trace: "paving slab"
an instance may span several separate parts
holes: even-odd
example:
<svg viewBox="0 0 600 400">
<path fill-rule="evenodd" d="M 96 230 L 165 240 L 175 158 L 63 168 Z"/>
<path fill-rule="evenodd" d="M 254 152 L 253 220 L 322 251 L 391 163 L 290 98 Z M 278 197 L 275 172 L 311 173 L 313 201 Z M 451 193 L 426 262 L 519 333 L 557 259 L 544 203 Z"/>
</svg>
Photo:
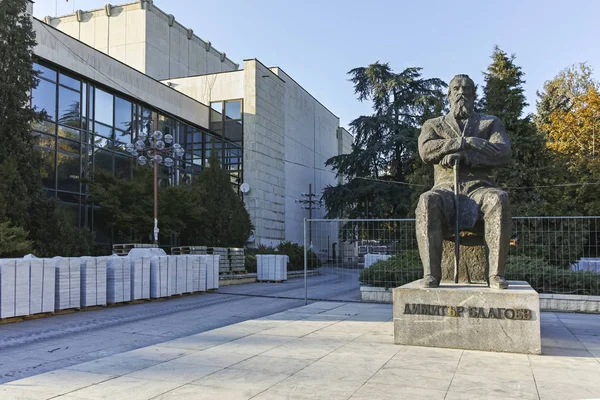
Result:
<svg viewBox="0 0 600 400">
<path fill-rule="evenodd" d="M 64 399 L 68 400 L 117 399 L 313 399 L 579 399 L 600 398 L 600 350 L 598 336 L 577 331 L 600 332 L 600 318 L 595 315 L 577 315 L 554 313 L 541 313 L 543 355 L 530 355 L 394 345 L 393 338 L 392 305 L 383 305 L 318 302 L 291 310 L 281 311 L 177 338 L 152 336 L 152 344 L 133 349 L 127 348 L 116 354 L 94 350 L 96 359 L 87 361 L 85 354 L 73 357 L 66 353 L 67 359 L 80 361 L 64 366 L 64 359 L 44 354 L 37 359 L 35 350 L 16 362 L 28 365 L 39 363 L 45 367 L 54 366 L 54 371 L 13 380 L 0 386 L 0 399 Z M 50 345 L 68 345 L 57 338 L 36 342 L 36 349 L 47 351 Z M 92 330 L 86 334 L 93 350 L 105 335 Z M 12 348 L 12 353 L 0 354 L 0 367 L 20 354 L 18 348 Z M 74 344 L 85 341 L 86 333 L 78 332 Z M 117 334 L 118 341 L 126 340 Z"/>
</svg>

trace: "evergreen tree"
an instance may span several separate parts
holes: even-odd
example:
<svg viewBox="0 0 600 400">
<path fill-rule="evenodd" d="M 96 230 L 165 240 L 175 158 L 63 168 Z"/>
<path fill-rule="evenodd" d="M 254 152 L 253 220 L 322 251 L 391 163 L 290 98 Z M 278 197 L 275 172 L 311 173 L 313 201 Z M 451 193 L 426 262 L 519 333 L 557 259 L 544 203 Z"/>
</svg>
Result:
<svg viewBox="0 0 600 400">
<path fill-rule="evenodd" d="M 445 106 L 445 97 L 442 90 L 446 85 L 439 79 L 423 79 L 419 68 L 408 68 L 397 74 L 388 65 L 377 62 L 366 67 L 355 68 L 349 72 L 359 101 L 372 101 L 373 114 L 359 117 L 350 123 L 351 130 L 354 135 L 354 141 L 351 153 L 335 156 L 326 161 L 326 165 L 332 167 L 336 174 L 345 178 L 346 182 L 333 187 L 327 187 L 323 193 L 329 217 L 361 218 L 368 217 L 390 218 L 407 216 L 414 209 L 411 198 L 413 191 L 408 183 L 423 180 L 427 181 L 431 172 L 414 174 L 422 166 L 417 153 L 417 141 L 421 124 L 427 119 L 441 114 Z"/>
<path fill-rule="evenodd" d="M 221 168 L 217 153 L 213 150 L 209 158 L 209 164 L 194 180 L 192 184 L 192 190 L 195 194 L 197 201 L 197 206 L 202 207 L 199 214 L 201 225 L 194 226 L 190 232 L 185 232 L 190 240 L 194 240 L 196 245 L 201 245 L 225 247 L 243 247 L 253 227 L 250 218 L 243 201 L 233 189 L 229 174 Z"/>
<path fill-rule="evenodd" d="M 33 244 L 33 250 L 38 256 L 75 255 L 91 251 L 91 236 L 88 231 L 80 229 L 62 213 L 57 211 L 54 202 L 45 198 L 40 175 L 41 161 L 40 154 L 34 148 L 34 138 L 31 133 L 31 124 L 44 116 L 43 110 L 35 110 L 30 107 L 30 92 L 38 83 L 37 74 L 32 67 L 33 48 L 36 43 L 31 18 L 26 12 L 28 0 L 1 0 L 0 5 L 0 144 L 0 223 L 4 229 L 11 228 L 15 243 L 13 251 L 6 250 L 4 254 L 21 255 Z M 26 240 L 22 234 L 28 235 Z"/>
<path fill-rule="evenodd" d="M 0 4 L 0 144 L 0 165 L 3 202 L 9 205 L 0 210 L 2 221 L 10 221 L 14 224 L 27 229 L 30 222 L 30 216 L 28 212 L 36 198 L 41 195 L 41 186 L 39 157 L 33 147 L 33 138 L 31 134 L 31 123 L 41 116 L 29 106 L 30 100 L 29 91 L 37 85 L 37 79 L 32 67 L 32 49 L 36 42 L 30 18 L 26 12 L 27 0 L 3 0 Z"/>
<path fill-rule="evenodd" d="M 534 189 L 532 187 L 550 185 L 555 182 L 556 172 L 546 147 L 546 139 L 536 128 L 530 115 L 523 116 L 524 109 L 528 106 L 524 93 L 524 74 L 520 66 L 515 64 L 515 55 L 509 56 L 502 50 L 496 46 L 491 57 L 492 61 L 484 75 L 485 85 L 483 89 L 483 95 L 479 103 L 478 107 L 482 112 L 499 117 L 502 121 L 511 140 L 513 153 L 510 165 L 498 172 L 498 182 L 507 188 L 516 215 L 540 215 L 548 214 L 555 191 L 545 188 Z"/>
</svg>

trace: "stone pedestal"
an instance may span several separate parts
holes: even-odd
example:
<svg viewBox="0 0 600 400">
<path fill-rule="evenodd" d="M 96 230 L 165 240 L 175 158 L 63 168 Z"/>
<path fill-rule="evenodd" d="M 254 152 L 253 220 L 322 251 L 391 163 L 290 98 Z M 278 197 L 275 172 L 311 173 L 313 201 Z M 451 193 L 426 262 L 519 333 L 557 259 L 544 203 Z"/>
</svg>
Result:
<svg viewBox="0 0 600 400">
<path fill-rule="evenodd" d="M 477 244 L 460 244 L 459 271 L 459 282 L 466 283 L 486 283 L 488 273 L 487 258 L 485 250 L 485 246 Z M 455 246 L 454 241 L 443 240 L 442 265 L 442 282 L 454 282 Z"/>
<path fill-rule="evenodd" d="M 395 344 L 406 345 L 532 354 L 541 354 L 540 318 L 539 295 L 527 282 L 510 281 L 508 290 L 491 289 L 482 284 L 471 285 L 448 283 L 444 283 L 438 288 L 422 288 L 420 280 L 393 289 L 393 311 Z"/>
</svg>

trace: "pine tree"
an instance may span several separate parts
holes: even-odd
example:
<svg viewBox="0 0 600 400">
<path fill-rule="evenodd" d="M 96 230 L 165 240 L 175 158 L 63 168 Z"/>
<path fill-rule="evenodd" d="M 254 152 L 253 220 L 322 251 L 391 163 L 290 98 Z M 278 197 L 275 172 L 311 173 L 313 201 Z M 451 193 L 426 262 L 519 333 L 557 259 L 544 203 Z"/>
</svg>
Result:
<svg viewBox="0 0 600 400">
<path fill-rule="evenodd" d="M 485 85 L 483 89 L 483 95 L 479 103 L 478 107 L 482 112 L 499 117 L 502 121 L 511 139 L 513 153 L 510 165 L 499 172 L 498 180 L 500 184 L 506 187 L 509 193 L 515 214 L 528 215 L 548 214 L 553 192 L 548 189 L 530 189 L 536 186 L 541 186 L 552 184 L 556 176 L 546 145 L 546 139 L 536 128 L 530 115 L 523 116 L 524 109 L 528 106 L 524 93 L 524 73 L 519 65 L 515 64 L 515 55 L 508 56 L 503 50 L 496 46 L 491 57 L 492 61 L 484 75 Z"/>
<path fill-rule="evenodd" d="M 2 221 L 10 220 L 15 225 L 27 228 L 30 222 L 28 211 L 37 197 L 41 196 L 40 164 L 38 155 L 33 147 L 33 138 L 31 134 L 31 123 L 41 116 L 29 106 L 30 100 L 29 94 L 32 87 L 37 86 L 37 79 L 32 67 L 32 49 L 36 42 L 30 17 L 26 12 L 27 0 L 3 0 L 0 4 L 0 141 L 0 171 L 2 171 L 2 195 L 9 206 L 0 210 Z"/>
<path fill-rule="evenodd" d="M 221 168 L 217 153 L 213 150 L 209 158 L 209 163 L 195 179 L 192 184 L 192 190 L 196 196 L 197 206 L 200 207 L 199 223 L 192 226 L 193 232 L 186 233 L 190 240 L 195 240 L 197 245 L 202 245 L 224 247 L 243 247 L 253 227 L 250 218 L 243 201 L 233 189 L 229 174 Z"/>
<path fill-rule="evenodd" d="M 33 69 L 33 48 L 36 43 L 31 18 L 26 12 L 28 0 L 1 0 L 0 5 L 0 144 L 0 223 L 15 239 L 14 249 L 4 249 L 5 254 L 19 255 L 28 250 L 33 243 L 33 252 L 40 256 L 90 254 L 92 241 L 89 231 L 79 228 L 62 213 L 57 211 L 55 203 L 44 196 L 40 174 L 41 162 L 40 154 L 34 147 L 35 140 L 31 132 L 31 124 L 41 119 L 45 113 L 41 110 L 35 110 L 30 107 L 30 92 L 38 83 L 37 74 Z"/>
<path fill-rule="evenodd" d="M 366 67 L 355 68 L 349 72 L 359 101 L 371 101 L 374 114 L 361 116 L 349 123 L 354 136 L 354 143 L 351 153 L 333 157 L 327 160 L 326 165 L 332 167 L 338 176 L 344 176 L 348 182 L 335 186 L 327 187 L 323 193 L 329 217 L 359 218 L 375 216 L 381 218 L 403 217 L 411 213 L 414 208 L 411 197 L 413 191 L 407 183 L 420 179 L 422 170 L 415 176 L 415 172 L 421 165 L 417 152 L 417 140 L 421 125 L 425 120 L 440 114 L 445 106 L 445 97 L 441 90 L 446 85 L 439 79 L 423 79 L 420 68 L 408 68 L 399 73 L 394 73 L 388 65 L 377 62 Z"/>
</svg>

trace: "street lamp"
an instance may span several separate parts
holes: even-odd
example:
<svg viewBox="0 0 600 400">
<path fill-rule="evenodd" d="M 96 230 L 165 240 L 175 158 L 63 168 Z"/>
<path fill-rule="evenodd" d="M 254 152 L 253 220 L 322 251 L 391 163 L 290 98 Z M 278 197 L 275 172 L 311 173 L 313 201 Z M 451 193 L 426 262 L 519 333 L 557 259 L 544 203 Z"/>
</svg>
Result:
<svg viewBox="0 0 600 400">
<path fill-rule="evenodd" d="M 154 227 L 153 231 L 154 237 L 154 244 L 158 245 L 158 235 L 159 231 L 158 224 L 158 168 L 159 164 L 163 164 L 167 167 L 173 167 L 176 159 L 180 159 L 184 155 L 185 151 L 180 144 L 174 142 L 174 137 L 170 134 L 163 135 L 162 131 L 156 131 L 150 135 L 146 135 L 143 131 L 138 135 L 138 139 L 133 143 L 126 144 L 126 149 L 136 160 L 140 166 L 148 165 L 154 168 L 154 176 L 153 180 L 154 188 Z"/>
</svg>

